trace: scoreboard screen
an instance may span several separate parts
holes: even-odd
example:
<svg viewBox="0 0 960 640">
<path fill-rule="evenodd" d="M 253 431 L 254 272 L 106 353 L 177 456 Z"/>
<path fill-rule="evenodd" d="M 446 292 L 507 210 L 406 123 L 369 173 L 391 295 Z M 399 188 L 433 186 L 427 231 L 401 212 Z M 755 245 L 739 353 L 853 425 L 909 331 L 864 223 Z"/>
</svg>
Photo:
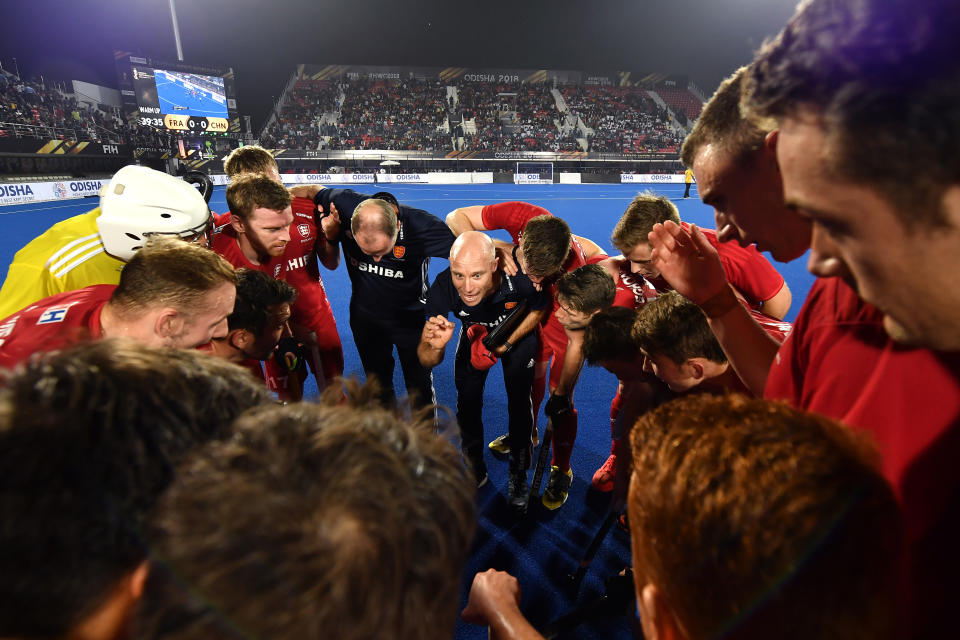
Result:
<svg viewBox="0 0 960 640">
<path fill-rule="evenodd" d="M 180 63 L 161 64 L 155 60 L 118 53 L 118 70 L 121 82 L 121 92 L 125 104 L 132 113 L 135 121 L 142 125 L 170 130 L 197 133 L 226 133 L 229 128 L 229 119 L 236 119 L 236 107 L 233 93 L 232 70 L 218 70 Z"/>
</svg>

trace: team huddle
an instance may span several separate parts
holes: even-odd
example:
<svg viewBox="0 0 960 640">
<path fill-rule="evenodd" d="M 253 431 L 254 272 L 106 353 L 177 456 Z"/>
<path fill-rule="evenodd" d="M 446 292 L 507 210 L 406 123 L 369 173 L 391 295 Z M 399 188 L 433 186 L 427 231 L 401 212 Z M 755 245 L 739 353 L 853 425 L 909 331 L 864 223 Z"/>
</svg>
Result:
<svg viewBox="0 0 960 640">
<path fill-rule="evenodd" d="M 193 185 L 147 168 L 125 167 L 103 188 L 99 208 L 55 225 L 18 252 L 0 292 L 0 426 L 2 563 L 11 579 L 0 609 L 0 636 L 157 637 L 443 637 L 451 627 L 476 519 L 474 494 L 488 482 L 488 456 L 508 456 L 508 503 L 519 518 L 535 507 L 557 510 L 569 499 L 579 415 L 573 396 L 584 363 L 604 367 L 619 379 L 610 411 L 611 453 L 589 483 L 628 516 L 639 619 L 647 638 L 889 637 L 950 635 L 950 581 L 960 569 L 955 537 L 960 530 L 960 358 L 960 300 L 952 279 L 960 249 L 960 176 L 954 147 L 959 139 L 957 11 L 945 0 L 811 0 L 802 4 L 781 34 L 719 86 L 685 141 L 681 156 L 716 217 L 716 231 L 685 223 L 670 199 L 647 192 L 633 198 L 610 233 L 614 256 L 535 202 L 463 205 L 442 218 L 393 197 L 311 185 L 286 188 L 268 150 L 242 146 L 225 159 L 228 213 L 213 213 Z M 463 619 L 490 626 L 502 638 L 540 638 L 520 612 L 520 585 L 511 575 L 491 569 L 475 576 Z M 319 268 L 337 269 L 342 258 L 351 282 L 349 325 L 368 384 L 343 380 L 343 345 Z M 453 368 L 459 452 L 435 409 L 432 370 L 442 362 L 459 323 Z M 786 263 L 808 252 L 816 280 L 792 326 L 784 321 L 792 292 L 761 250 Z M 505 434 L 485 429 L 481 415 L 489 370 L 501 363 L 509 418 Z M 398 411 L 394 350 L 410 400 Z M 301 403 L 309 375 L 315 376 L 322 400 Z M 431 257 L 449 261 L 431 284 L 427 275 Z M 62 579 L 51 601 L 44 588 Z M 53 567 L 31 578 L 37 563 Z M 484 232 L 505 230 L 509 242 Z"/>
</svg>

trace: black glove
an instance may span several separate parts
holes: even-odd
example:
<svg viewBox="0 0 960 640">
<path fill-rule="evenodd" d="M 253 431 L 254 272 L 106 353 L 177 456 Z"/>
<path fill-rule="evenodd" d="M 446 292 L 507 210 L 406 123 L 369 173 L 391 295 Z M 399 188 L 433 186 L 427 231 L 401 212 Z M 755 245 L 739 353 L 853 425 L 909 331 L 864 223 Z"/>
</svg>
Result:
<svg viewBox="0 0 960 640">
<path fill-rule="evenodd" d="M 275 357 L 276 361 L 288 371 L 292 372 L 298 369 L 304 360 L 304 352 L 297 340 L 291 337 L 284 337 L 279 340 L 276 348 Z"/>
<path fill-rule="evenodd" d="M 572 410 L 572 404 L 569 396 L 565 395 L 551 394 L 545 406 L 544 411 L 548 418 L 553 419 L 557 419 Z"/>
</svg>

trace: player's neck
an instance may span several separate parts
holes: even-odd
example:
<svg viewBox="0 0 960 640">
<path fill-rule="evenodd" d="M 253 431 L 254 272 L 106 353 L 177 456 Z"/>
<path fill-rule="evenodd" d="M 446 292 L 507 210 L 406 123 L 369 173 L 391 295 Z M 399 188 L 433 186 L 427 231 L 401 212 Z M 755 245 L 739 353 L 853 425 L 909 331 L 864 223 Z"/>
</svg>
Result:
<svg viewBox="0 0 960 640">
<path fill-rule="evenodd" d="M 709 369 L 705 370 L 706 377 L 700 386 L 706 391 L 716 392 L 745 390 L 744 384 L 728 362 L 723 364 L 710 362 Z"/>
<path fill-rule="evenodd" d="M 270 256 L 268 255 L 262 255 L 255 249 L 245 233 L 238 233 L 236 240 L 241 251 L 245 258 L 252 264 L 256 266 L 260 266 L 269 262 Z"/>
</svg>

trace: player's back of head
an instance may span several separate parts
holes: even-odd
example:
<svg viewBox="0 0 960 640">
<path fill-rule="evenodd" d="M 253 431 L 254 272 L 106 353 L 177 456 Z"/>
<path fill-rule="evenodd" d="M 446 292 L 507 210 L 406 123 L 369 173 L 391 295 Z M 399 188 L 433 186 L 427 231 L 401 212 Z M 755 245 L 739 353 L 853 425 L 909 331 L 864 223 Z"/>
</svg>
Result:
<svg viewBox="0 0 960 640">
<path fill-rule="evenodd" d="M 452 444 L 435 434 L 432 420 L 412 423 L 374 405 L 372 395 L 364 407 L 297 405 L 251 413 L 237 423 L 237 435 L 231 442 L 214 443 L 196 453 L 161 503 L 150 537 L 157 554 L 137 619 L 138 638 L 200 639 L 281 638 L 290 640 L 323 637 L 343 639 L 382 638 L 408 639 L 450 637 L 459 598 L 459 581 L 474 528 L 473 485 Z"/>
<path fill-rule="evenodd" d="M 63 637 L 92 615 L 117 591 L 120 582 L 146 560 L 141 531 L 145 515 L 172 478 L 174 465 L 192 446 L 225 435 L 234 417 L 248 407 L 269 401 L 269 393 L 245 370 L 196 351 L 154 349 L 126 341 L 106 339 L 39 356 L 4 376 L 0 399 L 0 567 L 0 637 Z"/>
<path fill-rule="evenodd" d="M 159 304 L 174 307 L 185 312 L 195 311 L 200 300 L 209 292 L 227 283 L 236 284 L 235 270 L 225 259 L 208 249 L 173 238 L 157 237 L 149 240 L 143 249 L 139 250 L 123 268 L 118 286 L 111 297 L 111 304 L 118 312 L 134 316 L 141 314 L 146 307 Z"/>
<path fill-rule="evenodd" d="M 718 363 L 727 363 L 727 358 L 709 325 L 706 317 L 700 307 L 675 291 L 671 291 L 661 295 L 644 305 L 638 310 L 632 332 L 634 342 L 648 355 L 662 355 L 671 359 L 674 363 L 681 364 L 693 358 L 703 358 Z"/>
<path fill-rule="evenodd" d="M 351 218 L 351 231 L 354 235 L 375 233 L 385 235 L 392 238 L 398 234 L 398 215 L 391 202 L 377 198 L 369 198 L 357 204 Z"/>
<path fill-rule="evenodd" d="M 270 314 L 270 307 L 282 304 L 292 304 L 298 297 L 297 290 L 284 281 L 278 280 L 263 272 L 251 269 L 243 268 L 237 270 L 237 292 L 233 311 L 227 318 L 229 330 L 242 329 L 259 336 L 263 331 Z"/>
<path fill-rule="evenodd" d="M 875 450 L 860 434 L 817 414 L 805 413 L 780 403 L 735 396 L 694 395 L 670 402 L 641 417 L 631 434 L 634 468 L 630 489 L 629 508 L 638 594 L 652 584 L 689 638 L 807 639 L 897 638 L 904 541 L 902 519 L 891 489 L 874 465 Z"/>
<path fill-rule="evenodd" d="M 588 364 L 593 365 L 609 360 L 642 358 L 642 352 L 631 334 L 637 313 L 634 309 L 618 306 L 612 306 L 595 314 L 584 331 L 582 352 Z"/>
<path fill-rule="evenodd" d="M 611 277 L 605 269 L 597 264 L 588 264 L 580 267 L 560 277 L 557 283 L 557 296 L 561 303 L 576 311 L 588 314 L 607 308 L 613 304 L 616 293 L 616 287 Z"/>
<path fill-rule="evenodd" d="M 245 174 L 265 174 L 278 173 L 278 166 L 276 160 L 270 152 L 258 145 L 246 145 L 233 150 L 224 160 L 224 170 L 227 176 L 232 179 Z"/>
<path fill-rule="evenodd" d="M 520 248 L 522 252 L 528 274 L 539 277 L 549 277 L 561 272 L 564 263 L 571 250 L 572 233 L 566 222 L 560 218 L 549 215 L 541 215 L 530 219 L 524 227 L 520 242 Z"/>
<path fill-rule="evenodd" d="M 668 198 L 648 192 L 644 192 L 635 196 L 615 226 L 611 236 L 611 242 L 619 250 L 627 252 L 638 244 L 648 243 L 648 235 L 655 224 L 661 224 L 669 220 L 680 225 L 679 213 L 676 207 Z"/>
<path fill-rule="evenodd" d="M 741 67 L 721 82 L 717 90 L 704 106 L 691 131 L 684 141 L 681 152 L 683 162 L 688 168 L 692 167 L 697 156 L 703 148 L 712 145 L 722 149 L 736 160 L 742 162 L 761 147 L 767 134 L 771 129 L 745 117 L 740 111 L 740 102 L 743 79 L 747 72 L 747 67 Z"/>
</svg>

